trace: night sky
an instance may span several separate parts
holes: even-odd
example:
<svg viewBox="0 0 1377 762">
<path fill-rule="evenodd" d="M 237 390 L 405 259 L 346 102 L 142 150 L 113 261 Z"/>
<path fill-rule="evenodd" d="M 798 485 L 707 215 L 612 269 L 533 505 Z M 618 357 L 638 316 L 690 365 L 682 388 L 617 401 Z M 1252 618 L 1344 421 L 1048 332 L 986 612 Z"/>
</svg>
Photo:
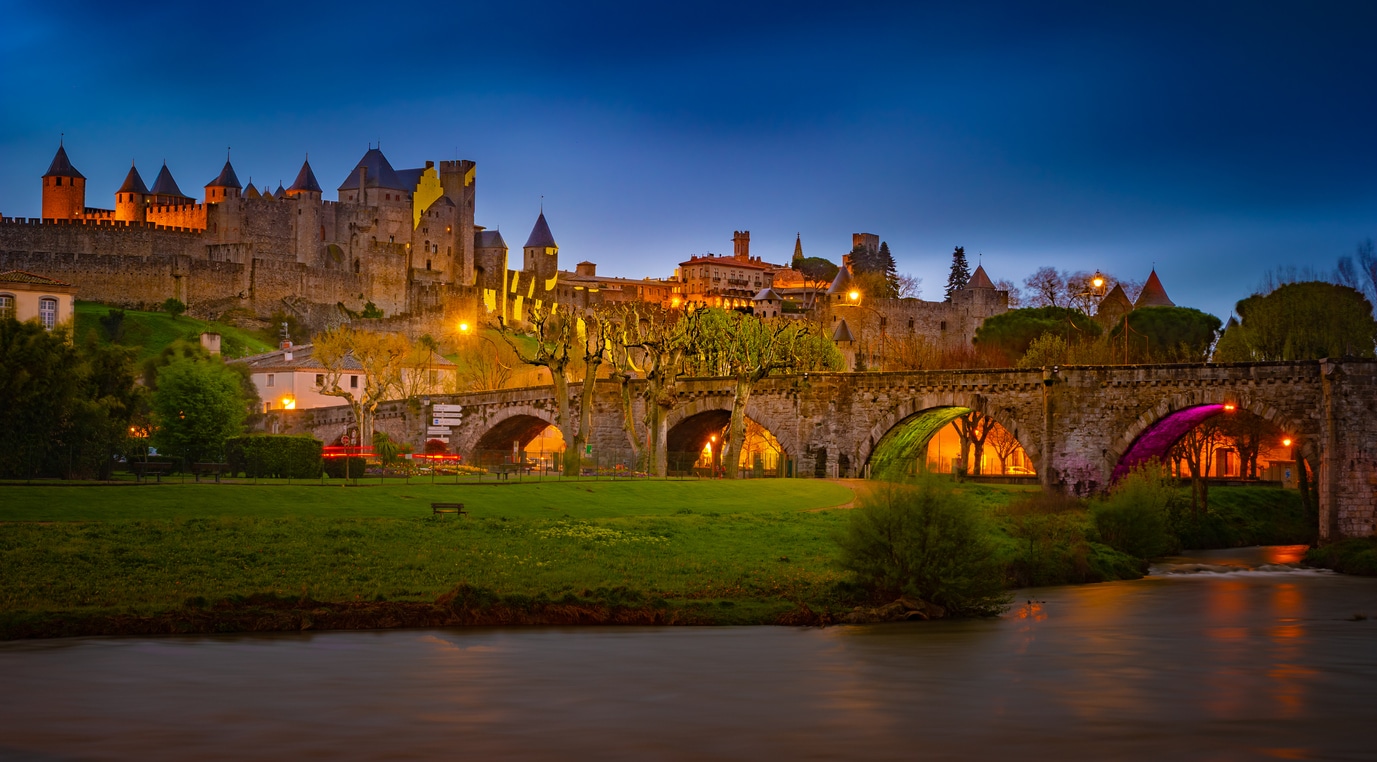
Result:
<svg viewBox="0 0 1377 762">
<path fill-rule="evenodd" d="M 664 277 L 691 254 L 730 252 L 733 229 L 750 229 L 753 254 L 786 263 L 801 232 L 805 254 L 839 260 L 855 232 L 874 232 L 890 244 L 901 270 L 924 278 L 923 297 L 941 299 L 953 245 L 980 256 L 992 277 L 1020 281 L 1039 266 L 1104 271 L 1142 280 L 1154 263 L 1174 301 L 1226 316 L 1272 266 L 1325 268 L 1377 233 L 1377 3 L 870 3 L 706 3 L 376 3 L 7 3 L 0 31 L 0 214 L 38 217 L 40 178 L 64 132 L 71 160 L 88 178 L 87 205 L 109 208 L 132 158 L 149 184 L 165 159 L 184 191 L 197 196 L 222 166 L 228 145 L 241 182 L 289 186 L 307 152 L 328 198 L 373 141 L 398 169 L 458 157 L 478 161 L 478 224 L 501 229 L 510 246 L 521 246 L 543 202 L 565 266 L 591 259 L 603 274 Z"/>
</svg>

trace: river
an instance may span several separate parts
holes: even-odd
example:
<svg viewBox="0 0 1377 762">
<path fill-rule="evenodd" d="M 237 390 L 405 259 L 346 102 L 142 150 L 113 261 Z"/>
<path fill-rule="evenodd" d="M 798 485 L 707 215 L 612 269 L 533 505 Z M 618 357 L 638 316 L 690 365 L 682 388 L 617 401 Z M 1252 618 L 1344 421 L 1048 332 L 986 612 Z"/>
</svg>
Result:
<svg viewBox="0 0 1377 762">
<path fill-rule="evenodd" d="M 1264 548 L 1198 553 L 1158 565 L 1144 581 L 1023 590 L 1016 605 L 999 620 L 814 628 L 554 628 L 352 632 L 258 636 L 77 639 L 0 643 L 0 759 L 464 759 L 529 758 L 916 759 L 1377 759 L 1377 581 L 1294 567 L 1300 548 Z"/>
</svg>

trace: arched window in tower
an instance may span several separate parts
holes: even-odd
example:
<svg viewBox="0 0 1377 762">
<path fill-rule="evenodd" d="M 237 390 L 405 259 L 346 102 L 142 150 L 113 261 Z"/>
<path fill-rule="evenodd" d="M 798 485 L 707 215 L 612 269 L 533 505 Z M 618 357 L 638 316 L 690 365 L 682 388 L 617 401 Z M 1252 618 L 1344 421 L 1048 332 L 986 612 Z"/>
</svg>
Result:
<svg viewBox="0 0 1377 762">
<path fill-rule="evenodd" d="M 427 258 L 426 263 L 426 270 L 429 271 L 432 269 L 432 260 Z"/>
</svg>

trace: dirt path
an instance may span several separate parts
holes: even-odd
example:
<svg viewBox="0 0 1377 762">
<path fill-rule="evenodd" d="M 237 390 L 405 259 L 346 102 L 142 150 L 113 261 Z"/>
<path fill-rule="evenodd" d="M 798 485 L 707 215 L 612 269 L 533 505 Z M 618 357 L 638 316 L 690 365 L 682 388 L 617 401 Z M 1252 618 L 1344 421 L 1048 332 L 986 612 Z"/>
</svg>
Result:
<svg viewBox="0 0 1377 762">
<path fill-rule="evenodd" d="M 851 509 L 856 507 L 856 498 L 865 494 L 873 487 L 873 483 L 868 480 L 860 479 L 827 479 L 826 481 L 845 487 L 851 490 L 853 494 L 853 499 L 845 503 L 820 508 L 808 509 L 803 512 L 819 512 L 823 511 Z"/>
</svg>

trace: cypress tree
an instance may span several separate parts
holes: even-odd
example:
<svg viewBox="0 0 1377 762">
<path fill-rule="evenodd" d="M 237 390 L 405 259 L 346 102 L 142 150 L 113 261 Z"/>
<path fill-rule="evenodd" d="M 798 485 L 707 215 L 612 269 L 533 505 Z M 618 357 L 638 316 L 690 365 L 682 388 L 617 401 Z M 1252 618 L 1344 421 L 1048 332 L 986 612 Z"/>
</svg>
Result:
<svg viewBox="0 0 1377 762">
<path fill-rule="evenodd" d="M 963 246 L 956 246 L 952 256 L 952 262 L 948 281 L 945 292 L 945 300 L 950 301 L 953 293 L 964 287 L 971 277 L 971 272 L 968 264 Z"/>
</svg>

